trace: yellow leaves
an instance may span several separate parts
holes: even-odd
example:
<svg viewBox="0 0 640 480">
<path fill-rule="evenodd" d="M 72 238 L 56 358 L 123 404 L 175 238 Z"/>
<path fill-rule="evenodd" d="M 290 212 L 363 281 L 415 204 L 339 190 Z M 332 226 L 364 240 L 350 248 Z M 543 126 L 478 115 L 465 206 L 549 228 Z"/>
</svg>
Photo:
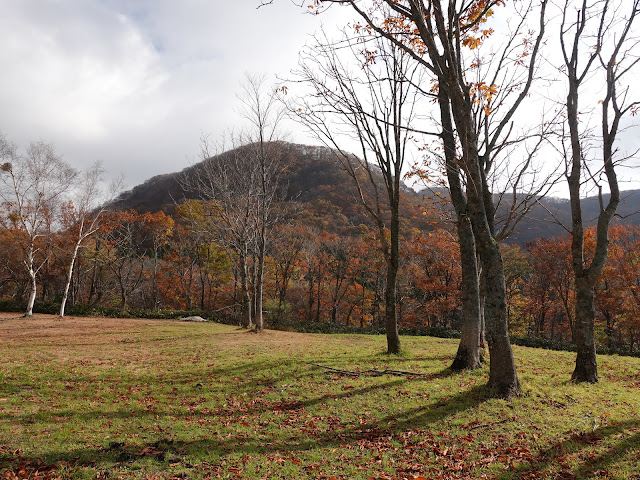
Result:
<svg viewBox="0 0 640 480">
<path fill-rule="evenodd" d="M 383 19 L 380 27 L 386 32 L 395 35 L 397 40 L 410 48 L 416 55 L 423 56 L 426 52 L 426 45 L 420 37 L 420 32 L 413 22 L 409 19 L 401 15 L 397 16 L 390 16 Z M 370 35 L 373 31 L 370 26 L 363 27 L 356 24 L 355 29 L 357 34 L 362 28 Z"/>
<path fill-rule="evenodd" d="M 488 96 L 489 94 L 489 99 L 494 95 L 497 93 L 498 86 L 496 84 L 492 84 L 492 85 L 481 88 L 480 90 L 485 92 Z"/>
<path fill-rule="evenodd" d="M 470 36 L 472 35 L 467 36 L 462 39 L 462 45 L 472 50 L 479 48 L 483 42 L 485 40 L 494 33 L 494 30 L 490 28 L 491 29 L 485 29 L 481 31 L 479 36 Z"/>
<path fill-rule="evenodd" d="M 391 16 L 384 19 L 382 23 L 383 27 L 387 32 L 398 31 L 406 31 L 408 27 L 408 19 L 403 16 Z"/>
<path fill-rule="evenodd" d="M 474 24 L 473 30 L 476 31 L 479 27 L 479 25 L 487 22 L 487 21 L 494 13 L 493 8 L 488 8 L 488 4 L 487 0 L 477 0 L 470 5 L 465 15 L 459 20 L 462 27 L 466 27 Z M 505 2 L 499 1 L 494 4 L 497 6 L 503 6 Z"/>
<path fill-rule="evenodd" d="M 463 38 L 462 45 L 471 49 L 471 50 L 475 50 L 476 49 L 480 46 L 482 42 L 479 38 L 473 37 L 468 37 L 464 39 Z"/>
<path fill-rule="evenodd" d="M 488 85 L 484 82 L 479 82 L 471 86 L 471 93 L 475 98 L 475 103 L 479 106 L 481 106 L 484 112 L 487 117 L 492 112 L 492 108 L 491 103 L 494 97 L 498 92 L 499 85 L 495 84 Z"/>
</svg>

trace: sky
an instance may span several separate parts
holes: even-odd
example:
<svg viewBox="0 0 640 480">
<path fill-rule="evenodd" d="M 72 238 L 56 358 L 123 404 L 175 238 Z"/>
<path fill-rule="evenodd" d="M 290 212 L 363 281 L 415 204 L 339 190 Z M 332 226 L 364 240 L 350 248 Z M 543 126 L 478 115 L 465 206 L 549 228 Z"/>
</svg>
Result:
<svg viewBox="0 0 640 480">
<path fill-rule="evenodd" d="M 245 74 L 264 75 L 269 82 L 286 76 L 298 61 L 298 52 L 323 25 L 329 27 L 348 23 L 348 9 L 333 8 L 321 15 L 311 15 L 290 0 L 276 0 L 270 5 L 258 8 L 259 0 L 61 0 L 0 0 L 0 30 L 4 33 L 0 46 L 0 131 L 21 148 L 33 140 L 42 140 L 53 144 L 57 152 L 66 162 L 81 170 L 100 160 L 111 176 L 124 175 L 127 186 L 132 187 L 155 175 L 182 170 L 197 159 L 201 134 L 221 135 L 225 130 L 239 126 L 237 95 Z M 292 133 L 294 142 L 308 143 L 312 140 L 301 131 Z"/>
<path fill-rule="evenodd" d="M 288 77 L 297 64 L 299 52 L 323 26 L 328 31 L 347 24 L 353 15 L 349 8 L 334 7 L 320 15 L 312 15 L 298 4 L 303 0 L 275 0 L 269 5 L 258 8 L 259 0 L 51 0 L 0 0 L 0 30 L 3 34 L 0 50 L 0 131 L 22 149 L 35 139 L 50 142 L 65 161 L 80 170 L 100 160 L 111 177 L 125 176 L 125 188 L 130 188 L 156 175 L 178 171 L 197 161 L 202 133 L 216 138 L 242 125 L 237 97 L 246 74 L 264 75 L 269 83 Z M 633 167 L 622 171 L 623 188 L 639 188 L 636 161 Z M 299 143 L 319 143 L 299 127 L 290 124 L 291 135 L 287 139 Z M 640 141 L 634 126 L 626 134 L 625 143 L 633 143 L 632 151 L 640 147 Z"/>
</svg>

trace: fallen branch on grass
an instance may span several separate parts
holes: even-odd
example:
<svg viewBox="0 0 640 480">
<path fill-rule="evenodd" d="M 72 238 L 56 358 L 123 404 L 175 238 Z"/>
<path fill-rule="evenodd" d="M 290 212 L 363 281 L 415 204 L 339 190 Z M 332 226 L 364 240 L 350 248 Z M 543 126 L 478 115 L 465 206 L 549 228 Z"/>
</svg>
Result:
<svg viewBox="0 0 640 480">
<path fill-rule="evenodd" d="M 473 425 L 468 429 L 472 430 L 476 430 L 476 429 L 492 427 L 496 425 L 502 424 L 514 420 L 510 418 L 506 418 L 500 420 L 491 422 L 484 424 L 479 424 Z"/>
<path fill-rule="evenodd" d="M 428 374 L 397 370 L 391 370 L 389 369 L 381 371 L 372 369 L 364 371 L 354 371 L 338 369 L 331 367 L 309 362 L 303 362 L 309 365 L 322 368 L 333 373 L 355 377 L 362 376 L 376 377 L 385 375 L 404 376 L 431 376 Z"/>
</svg>

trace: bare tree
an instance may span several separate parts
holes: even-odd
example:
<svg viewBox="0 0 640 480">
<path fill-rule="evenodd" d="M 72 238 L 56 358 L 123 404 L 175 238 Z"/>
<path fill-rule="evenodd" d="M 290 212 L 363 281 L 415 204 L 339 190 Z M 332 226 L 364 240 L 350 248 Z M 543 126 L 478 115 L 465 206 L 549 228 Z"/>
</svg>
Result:
<svg viewBox="0 0 640 480">
<path fill-rule="evenodd" d="M 640 59 L 637 53 L 640 40 L 632 28 L 640 11 L 640 0 L 629 2 L 607 0 L 591 3 L 584 0 L 578 3 L 566 0 L 562 10 L 562 23 L 559 39 L 564 61 L 564 71 L 567 80 L 566 117 L 569 145 L 564 147 L 567 166 L 566 176 L 570 194 L 571 218 L 571 253 L 576 295 L 574 340 L 577 347 L 576 365 L 571 379 L 580 382 L 598 382 L 594 329 L 595 313 L 594 300 L 594 289 L 607 259 L 609 225 L 621 200 L 615 165 L 620 161 L 615 145 L 624 115 L 636 111 L 640 103 L 631 101 L 630 75 L 635 71 Z M 600 212 L 598 216 L 595 252 L 589 263 L 584 257 L 584 223 L 581 200 L 586 187 L 597 187 L 600 197 Z M 580 119 L 589 115 L 579 107 L 581 93 L 596 82 L 602 94 L 600 121 L 601 133 L 597 141 L 586 129 L 590 124 Z M 591 161 L 589 142 L 599 141 L 601 166 L 595 170 Z M 609 201 L 605 203 L 603 197 L 603 183 L 610 191 Z"/>
<path fill-rule="evenodd" d="M 386 261 L 385 323 L 388 353 L 399 353 L 400 349 L 397 322 L 397 281 L 400 262 L 400 220 L 402 177 L 407 155 L 412 146 L 421 81 L 419 67 L 404 50 L 379 38 L 368 38 L 363 36 L 353 40 L 346 38 L 334 44 L 325 39 L 303 53 L 297 78 L 311 89 L 311 94 L 300 98 L 290 109 L 304 125 L 323 142 L 333 149 L 338 159 L 353 180 L 359 201 L 375 225 L 379 246 Z M 359 145 L 360 158 L 344 150 L 345 136 Z M 348 65 L 355 60 L 357 69 L 350 69 Z M 345 51 L 350 55 L 344 60 Z"/>
<path fill-rule="evenodd" d="M 277 100 L 276 92 L 265 93 L 265 82 L 263 78 L 248 76 L 240 97 L 241 113 L 250 126 L 247 130 L 233 138 L 234 150 L 216 155 L 216 148 L 209 142 L 208 137 L 203 137 L 201 144 L 202 165 L 196 169 L 195 180 L 186 182 L 185 188 L 197 191 L 203 200 L 207 200 L 214 216 L 219 220 L 215 225 L 217 239 L 234 251 L 237 260 L 242 294 L 242 325 L 248 328 L 254 323 L 257 332 L 264 328 L 262 309 L 264 264 L 270 231 L 279 218 L 277 203 L 282 197 L 282 176 L 284 151 L 283 144 L 279 141 L 278 130 L 283 113 Z"/>
<path fill-rule="evenodd" d="M 115 278 L 120 299 L 120 312 L 125 312 L 132 295 L 143 282 L 145 267 L 145 256 L 144 247 L 149 241 L 148 232 L 146 227 L 150 214 L 140 214 L 132 210 L 127 212 L 109 212 L 105 217 L 106 228 L 102 236 L 100 261 L 109 269 Z"/>
<path fill-rule="evenodd" d="M 73 277 L 75 264 L 79 253 L 85 241 L 99 230 L 101 220 L 109 200 L 113 198 L 119 187 L 120 181 L 113 182 L 109 189 L 108 198 L 101 187 L 103 180 L 104 170 L 101 163 L 97 162 L 81 174 L 76 192 L 72 196 L 70 201 L 65 205 L 63 223 L 75 233 L 75 240 L 67 271 L 67 275 L 59 312 L 59 317 L 64 317 L 70 287 Z"/>
<path fill-rule="evenodd" d="M 246 158 L 237 151 L 216 155 L 208 138 L 204 137 L 201 144 L 201 156 L 203 160 L 193 179 L 187 179 L 184 188 L 197 191 L 201 198 L 206 201 L 209 215 L 215 219 L 212 225 L 214 237 L 231 250 L 237 263 L 240 280 L 242 311 L 241 325 L 247 329 L 253 324 L 252 305 L 249 282 L 250 255 L 255 241 L 255 232 L 253 220 L 255 209 L 256 187 L 254 173 L 246 162 Z"/>
<path fill-rule="evenodd" d="M 0 197 L 3 201 L 4 221 L 8 221 L 12 231 L 16 232 L 16 239 L 19 243 L 23 253 L 23 261 L 30 280 L 30 291 L 25 316 L 32 316 L 37 290 L 37 275 L 52 254 L 44 251 L 43 241 L 51 234 L 53 221 L 62 201 L 64 194 L 68 191 L 77 175 L 76 171 L 61 159 L 56 153 L 52 145 L 41 141 L 31 143 L 23 154 L 18 153 L 17 148 L 0 135 L 0 149 L 2 164 L 0 178 Z"/>
<path fill-rule="evenodd" d="M 254 319 L 257 331 L 262 331 L 264 327 L 263 312 L 263 283 L 265 258 L 271 229 L 280 220 L 280 212 L 276 205 L 283 197 L 283 189 L 284 149 L 280 139 L 279 127 L 284 115 L 284 109 L 279 102 L 275 91 L 265 92 L 265 78 L 248 75 L 240 97 L 241 113 L 250 126 L 241 137 L 251 166 L 255 171 L 255 178 L 257 182 L 254 226 L 256 233 L 254 276 Z"/>
</svg>

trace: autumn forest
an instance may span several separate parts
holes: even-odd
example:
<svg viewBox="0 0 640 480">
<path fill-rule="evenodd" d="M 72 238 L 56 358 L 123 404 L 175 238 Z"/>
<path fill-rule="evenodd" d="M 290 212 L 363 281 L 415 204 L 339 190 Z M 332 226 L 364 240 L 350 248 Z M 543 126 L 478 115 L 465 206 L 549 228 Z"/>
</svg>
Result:
<svg viewBox="0 0 640 480">
<path fill-rule="evenodd" d="M 375 240 L 371 225 L 350 194 L 349 178 L 332 163 L 325 148 L 291 146 L 289 165 L 297 169 L 288 190 L 304 188 L 306 201 L 290 202 L 288 217 L 274 227 L 265 262 L 264 310 L 267 327 L 325 331 L 347 331 L 340 327 L 366 327 L 365 331 L 383 331 L 384 259 L 372 246 Z M 210 234 L 201 200 L 190 199 L 173 207 L 165 197 L 170 215 L 162 211 L 139 213 L 133 210 L 103 212 L 98 231 L 83 245 L 74 270 L 67 309 L 77 313 L 104 312 L 150 314 L 165 310 L 198 312 L 225 322 L 239 323 L 241 309 L 239 281 L 234 255 Z M 461 327 L 461 267 L 457 243 L 446 204 L 425 200 L 420 195 L 407 193 L 399 282 L 398 323 L 401 331 L 454 335 Z M 503 246 L 511 335 L 548 340 L 548 345 L 571 344 L 574 314 L 574 293 L 567 235 Z M 609 261 L 597 287 L 597 341 L 600 348 L 627 353 L 637 352 L 640 340 L 638 281 L 640 277 L 640 229 L 634 225 L 617 225 L 612 228 Z M 57 314 L 78 229 L 74 203 L 61 205 L 60 229 L 38 239 L 36 262 L 43 265 L 38 276 L 37 308 Z M 6 223 L 2 233 L 2 296 L 6 308 L 27 303 L 30 279 L 23 265 L 22 246 L 26 239 L 16 227 Z M 593 249 L 593 230 L 587 232 L 587 256 Z M 335 183 L 314 186 L 315 175 Z M 153 207 L 153 202 L 138 206 L 146 210 Z"/>
<path fill-rule="evenodd" d="M 306 0 L 288 5 L 325 19 L 329 10 L 349 11 L 352 21 L 317 31 L 300 52 L 297 66 L 276 79 L 248 72 L 237 86 L 236 118 L 225 132 L 201 133 L 195 157 L 130 189 L 99 161 L 75 169 L 48 140 L 18 141 L 0 130 L 0 479 L 268 479 L 375 480 L 576 478 L 639 479 L 640 431 L 640 191 L 628 188 L 637 183 L 640 44 L 640 0 Z M 153 72 L 165 46 L 142 42 Z M 257 12 L 283 7 L 285 0 L 254 0 Z M 131 24 L 152 22 L 140 4 L 131 11 Z M 145 78 L 145 89 L 164 88 L 172 82 Z M 120 29 L 128 17 L 117 14 Z"/>
<path fill-rule="evenodd" d="M 248 74 L 238 94 L 238 109 L 246 123 L 223 137 L 202 135 L 199 160 L 178 174 L 157 177 L 125 194 L 104 186 L 104 172 L 99 163 L 79 173 L 64 162 L 53 145 L 40 141 L 22 147 L 1 136 L 2 252 L 0 293 L 7 309 L 43 309 L 64 316 L 66 312 L 169 316 L 187 312 L 261 332 L 264 328 L 336 332 L 356 329 L 386 334 L 388 354 L 401 353 L 400 331 L 460 337 L 460 346 L 451 367 L 455 370 L 477 369 L 490 359 L 489 388 L 507 398 L 521 391 L 510 341 L 576 350 L 575 382 L 598 382 L 596 350 L 637 354 L 640 330 L 637 316 L 640 238 L 636 225 L 615 222 L 621 198 L 618 176 L 621 163 L 632 161 L 623 136 L 639 106 L 628 89 L 636 66 L 634 26 L 639 1 L 553 5 L 546 0 L 505 5 L 502 1 L 451 2 L 447 12 L 438 2 L 373 2 L 324 0 L 307 5 L 318 15 L 327 7 L 352 8 L 360 20 L 334 38 L 323 32 L 300 53 L 300 63 L 289 79 L 273 87 L 262 77 Z M 548 213 L 545 221 L 562 226 L 563 235 L 540 235 L 526 242 L 515 242 L 529 218 L 543 207 Z M 306 147 L 285 142 L 281 125 L 290 120 L 312 133 L 324 147 Z M 569 211 L 560 219 L 546 201 L 559 187 L 569 194 Z M 598 197 L 598 209 L 589 219 L 583 209 L 588 195 Z M 517 20 L 499 25 L 500 13 Z M 427 187 L 418 194 L 404 182 Z M 552 55 L 550 43 L 563 55 Z"/>
</svg>

